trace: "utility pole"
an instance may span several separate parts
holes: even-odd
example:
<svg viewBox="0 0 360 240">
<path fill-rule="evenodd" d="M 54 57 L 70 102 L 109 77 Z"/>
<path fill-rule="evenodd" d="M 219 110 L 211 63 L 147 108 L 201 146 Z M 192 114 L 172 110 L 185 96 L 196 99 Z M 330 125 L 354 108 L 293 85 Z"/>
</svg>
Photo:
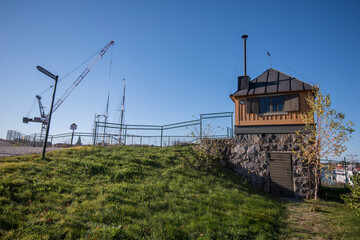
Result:
<svg viewBox="0 0 360 240">
<path fill-rule="evenodd" d="M 120 127 L 119 140 L 119 144 L 121 144 L 121 137 L 123 126 L 124 115 L 125 109 L 125 94 L 126 86 L 126 82 L 125 78 L 123 79 L 124 83 L 123 96 L 121 110 L 121 116 Z"/>
<path fill-rule="evenodd" d="M 356 154 L 350 154 L 345 156 L 350 157 L 350 163 L 353 163 L 358 161 L 358 160 L 354 158 L 359 156 Z"/>
<path fill-rule="evenodd" d="M 352 171 L 354 170 L 354 166 L 356 168 L 357 163 L 357 159 L 354 158 L 359 156 L 356 154 L 348 154 L 350 155 L 345 155 L 350 158 L 349 165 L 349 170 Z M 346 176 L 345 174 L 346 178 L 346 184 L 347 182 L 347 175 L 346 166 L 345 164 L 345 168 L 346 174 L 345 172 Z"/>
<path fill-rule="evenodd" d="M 346 185 L 348 181 L 347 176 L 347 170 L 346 157 L 344 157 L 344 164 L 345 178 L 345 183 Z"/>
</svg>

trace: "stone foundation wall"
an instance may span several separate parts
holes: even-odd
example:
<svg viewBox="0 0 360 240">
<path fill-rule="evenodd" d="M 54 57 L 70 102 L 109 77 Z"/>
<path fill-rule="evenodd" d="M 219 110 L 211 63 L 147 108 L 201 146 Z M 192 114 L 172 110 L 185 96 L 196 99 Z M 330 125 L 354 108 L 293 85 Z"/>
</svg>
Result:
<svg viewBox="0 0 360 240">
<path fill-rule="evenodd" d="M 310 187 L 309 184 L 309 169 L 307 165 L 292 152 L 300 150 L 296 142 L 297 134 L 248 134 L 246 135 L 239 135 L 232 139 L 222 140 L 224 144 L 220 145 L 224 164 L 236 173 L 244 178 L 255 186 L 269 192 L 270 190 L 269 167 L 269 152 L 283 152 L 292 154 L 292 165 L 293 185 L 294 193 L 296 198 L 303 198 L 312 196 L 313 192 L 313 174 L 310 174 Z"/>
</svg>

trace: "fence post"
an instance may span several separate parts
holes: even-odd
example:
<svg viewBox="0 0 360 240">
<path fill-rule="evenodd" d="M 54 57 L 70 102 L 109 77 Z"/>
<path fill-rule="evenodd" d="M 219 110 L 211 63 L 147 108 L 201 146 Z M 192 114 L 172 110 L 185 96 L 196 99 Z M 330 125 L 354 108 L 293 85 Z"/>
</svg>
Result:
<svg viewBox="0 0 360 240">
<path fill-rule="evenodd" d="M 51 147 L 53 143 L 53 136 L 51 136 Z"/>
<path fill-rule="evenodd" d="M 76 129 L 72 129 L 73 131 L 72 130 L 71 140 L 71 144 L 70 144 L 72 148 L 73 143 L 74 131 Z"/>
<path fill-rule="evenodd" d="M 234 137 L 233 132 L 234 132 L 233 119 L 233 113 L 231 113 L 231 138 L 233 138 Z"/>
<path fill-rule="evenodd" d="M 34 148 L 36 145 L 36 133 L 34 135 L 33 144 Z"/>
<path fill-rule="evenodd" d="M 140 145 L 142 145 L 142 136 L 140 136 Z"/>
<path fill-rule="evenodd" d="M 96 137 L 97 127 L 97 123 L 95 120 L 94 134 L 93 145 L 96 145 Z"/>
<path fill-rule="evenodd" d="M 161 126 L 161 134 L 160 143 L 160 147 L 162 147 L 163 135 L 163 126 Z"/>
<path fill-rule="evenodd" d="M 170 136 L 168 136 L 168 146 L 170 146 Z"/>
<path fill-rule="evenodd" d="M 126 145 L 127 129 L 127 124 L 125 127 L 125 132 L 124 141 L 124 145 Z"/>
<path fill-rule="evenodd" d="M 202 114 L 200 114 L 200 131 L 199 129 L 200 133 L 200 140 L 202 140 Z"/>
</svg>

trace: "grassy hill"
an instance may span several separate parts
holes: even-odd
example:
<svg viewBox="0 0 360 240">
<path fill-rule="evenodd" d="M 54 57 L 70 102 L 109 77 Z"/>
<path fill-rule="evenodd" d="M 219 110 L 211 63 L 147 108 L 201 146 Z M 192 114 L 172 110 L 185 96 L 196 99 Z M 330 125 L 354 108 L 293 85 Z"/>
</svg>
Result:
<svg viewBox="0 0 360 240">
<path fill-rule="evenodd" d="M 281 227 L 285 213 L 281 204 L 268 195 L 252 187 L 220 165 L 209 167 L 197 167 L 198 153 L 190 147 L 169 147 L 165 148 L 149 147 L 121 147 L 84 147 L 67 149 L 47 154 L 48 159 L 42 161 L 37 155 L 5 158 L 0 159 L 0 238 L 5 239 L 137 239 L 141 238 L 148 239 L 276 239 Z"/>
</svg>

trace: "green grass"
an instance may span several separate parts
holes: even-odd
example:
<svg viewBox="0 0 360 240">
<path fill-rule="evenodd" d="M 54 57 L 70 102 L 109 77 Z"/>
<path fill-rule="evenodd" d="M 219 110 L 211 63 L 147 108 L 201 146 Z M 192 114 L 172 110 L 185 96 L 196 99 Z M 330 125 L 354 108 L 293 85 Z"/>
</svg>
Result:
<svg viewBox="0 0 360 240">
<path fill-rule="evenodd" d="M 270 196 L 252 187 L 220 165 L 198 168 L 195 163 L 199 155 L 190 146 L 161 148 L 153 147 L 86 147 L 74 148 L 48 153 L 45 161 L 36 155 L 6 158 L 0 159 L 0 239 L 164 239 L 276 239 L 282 225 L 285 212 L 281 203 Z"/>
</svg>

